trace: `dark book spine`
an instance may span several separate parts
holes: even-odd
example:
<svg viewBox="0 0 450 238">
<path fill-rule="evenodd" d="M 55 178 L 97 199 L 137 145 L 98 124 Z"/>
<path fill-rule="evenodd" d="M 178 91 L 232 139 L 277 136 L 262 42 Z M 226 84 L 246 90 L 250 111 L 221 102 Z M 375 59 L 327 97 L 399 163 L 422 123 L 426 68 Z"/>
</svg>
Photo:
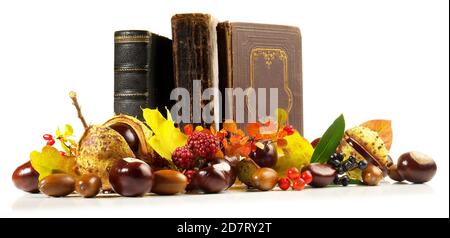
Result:
<svg viewBox="0 0 450 238">
<path fill-rule="evenodd" d="M 187 89 L 190 94 L 191 104 L 191 108 L 189 118 L 190 122 L 196 124 L 212 124 L 210 123 L 203 123 L 201 115 L 201 111 L 198 106 L 202 108 L 206 105 L 211 106 L 218 107 L 218 102 L 210 103 L 212 101 L 205 101 L 201 99 L 202 95 L 202 91 L 208 88 L 218 88 L 218 72 L 216 30 L 217 23 L 214 18 L 207 14 L 177 14 L 172 17 L 172 31 L 174 71 L 175 86 Z M 194 80 L 200 80 L 201 91 L 194 90 Z"/>
<path fill-rule="evenodd" d="M 173 69 L 172 46 L 172 40 L 156 34 L 151 34 L 150 56 L 148 90 L 149 91 L 148 102 L 149 107 L 153 109 L 157 107 L 164 116 L 166 113 L 165 106 L 170 110 L 173 103 L 170 99 L 170 93 L 174 88 Z"/>
<path fill-rule="evenodd" d="M 129 31 L 119 31 L 115 32 L 114 40 L 115 44 L 114 57 L 114 112 L 117 114 L 124 114 L 136 117 L 141 120 L 143 119 L 141 108 L 145 108 L 149 106 L 149 73 L 150 51 L 151 39 L 149 31 L 127 30 Z"/>
</svg>

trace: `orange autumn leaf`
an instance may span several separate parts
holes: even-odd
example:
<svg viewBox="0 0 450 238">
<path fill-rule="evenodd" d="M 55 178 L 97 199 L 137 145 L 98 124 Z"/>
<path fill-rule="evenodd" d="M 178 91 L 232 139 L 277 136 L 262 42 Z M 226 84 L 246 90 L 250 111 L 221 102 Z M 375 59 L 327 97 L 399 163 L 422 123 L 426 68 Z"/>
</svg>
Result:
<svg viewBox="0 0 450 238">
<path fill-rule="evenodd" d="M 250 138 L 247 136 L 243 137 L 240 141 L 240 145 L 244 145 L 248 142 Z"/>
<path fill-rule="evenodd" d="M 239 135 L 234 135 L 230 137 L 230 141 L 232 144 L 236 144 L 239 143 L 242 137 Z"/>
<path fill-rule="evenodd" d="M 366 127 L 378 133 L 380 137 L 384 142 L 387 149 L 390 150 L 392 143 L 393 137 L 393 133 L 390 120 L 370 120 L 360 125 Z"/>
<path fill-rule="evenodd" d="M 185 134 L 187 135 L 191 135 L 193 132 L 193 126 L 192 124 L 188 124 L 186 125 L 185 125 L 183 129 Z"/>
<path fill-rule="evenodd" d="M 216 135 L 217 133 L 217 132 L 214 126 L 212 124 L 209 129 L 212 135 Z"/>
<path fill-rule="evenodd" d="M 226 120 L 223 124 L 223 129 L 227 131 L 232 133 L 236 133 L 237 129 L 237 124 L 232 120 Z"/>
<path fill-rule="evenodd" d="M 253 137 L 257 137 L 259 135 L 260 131 L 260 124 L 255 122 L 256 123 L 248 123 L 246 129 L 248 134 Z"/>
</svg>

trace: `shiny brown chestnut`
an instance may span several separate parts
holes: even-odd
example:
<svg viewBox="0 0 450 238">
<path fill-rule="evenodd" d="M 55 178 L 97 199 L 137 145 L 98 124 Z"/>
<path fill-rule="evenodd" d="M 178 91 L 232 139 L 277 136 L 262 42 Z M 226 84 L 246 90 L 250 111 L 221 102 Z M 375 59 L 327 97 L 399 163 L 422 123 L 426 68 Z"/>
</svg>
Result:
<svg viewBox="0 0 450 238">
<path fill-rule="evenodd" d="M 262 191 L 268 191 L 273 189 L 276 185 L 278 181 L 278 173 L 274 170 L 270 168 L 264 167 L 263 168 L 259 168 L 252 176 L 252 181 L 256 188 Z"/>
<path fill-rule="evenodd" d="M 76 180 L 75 186 L 75 190 L 82 196 L 86 198 L 90 198 L 94 197 L 100 192 L 102 185 L 100 177 L 94 174 L 84 174 Z"/>
<path fill-rule="evenodd" d="M 401 155 L 398 160 L 397 165 L 397 170 L 400 175 L 406 180 L 413 183 L 424 183 L 430 181 L 434 176 L 436 174 L 437 166 L 434 160 L 429 156 L 420 152 L 412 151 L 413 152 L 408 152 Z"/>
<path fill-rule="evenodd" d="M 153 181 L 152 170 L 150 166 L 146 163 L 140 160 L 133 158 L 125 158 L 119 160 L 114 163 L 109 172 L 109 181 L 114 191 L 118 193 L 123 196 L 132 197 L 137 197 L 142 196 L 151 191 Z"/>
<path fill-rule="evenodd" d="M 184 192 L 187 185 L 187 177 L 183 174 L 177 171 L 173 170 L 160 170 L 153 173 L 153 181 L 152 192 L 161 195 L 172 195 Z"/>
<path fill-rule="evenodd" d="M 33 193 L 39 193 L 38 181 L 39 175 L 37 171 L 33 168 L 30 161 L 29 161 L 16 168 L 12 175 L 12 180 L 15 186 L 20 189 L 26 192 Z"/>
<path fill-rule="evenodd" d="M 372 164 L 369 164 L 367 168 L 362 172 L 362 175 L 363 183 L 370 186 L 375 186 L 379 184 L 384 177 L 383 171 L 378 167 Z"/>
<path fill-rule="evenodd" d="M 275 166 L 277 162 L 278 158 L 276 145 L 270 140 L 263 140 L 265 141 L 260 141 L 256 142 L 256 149 L 254 152 L 250 153 L 250 158 L 254 160 L 260 167 L 267 167 L 271 168 Z"/>
<path fill-rule="evenodd" d="M 404 179 L 398 172 L 397 166 L 398 165 L 395 164 L 391 165 L 388 169 L 388 174 L 391 179 L 395 181 L 400 182 L 404 181 Z"/>
<path fill-rule="evenodd" d="M 198 173 L 194 176 L 193 180 L 193 184 L 199 189 L 206 193 L 218 193 L 223 191 L 229 187 L 231 183 L 231 179 L 236 177 L 233 173 L 232 169 L 229 163 L 225 162 L 221 162 L 219 163 L 210 165 L 198 171 Z"/>
<path fill-rule="evenodd" d="M 71 176 L 67 174 L 51 174 L 44 178 L 39 182 L 39 190 L 43 193 L 49 196 L 56 197 L 63 197 L 68 195 L 72 193 L 75 189 L 75 179 Z"/>
<path fill-rule="evenodd" d="M 119 133 L 125 140 L 133 152 L 137 152 L 139 148 L 139 139 L 136 133 L 131 126 L 128 125 L 124 123 L 116 123 L 109 126 L 109 127 Z"/>
<path fill-rule="evenodd" d="M 318 188 L 327 186 L 333 182 L 337 174 L 337 172 L 332 166 L 328 164 L 312 163 L 302 169 L 302 172 L 308 170 L 311 172 L 312 176 L 313 177 L 311 183 L 309 184 L 310 186 Z"/>
</svg>

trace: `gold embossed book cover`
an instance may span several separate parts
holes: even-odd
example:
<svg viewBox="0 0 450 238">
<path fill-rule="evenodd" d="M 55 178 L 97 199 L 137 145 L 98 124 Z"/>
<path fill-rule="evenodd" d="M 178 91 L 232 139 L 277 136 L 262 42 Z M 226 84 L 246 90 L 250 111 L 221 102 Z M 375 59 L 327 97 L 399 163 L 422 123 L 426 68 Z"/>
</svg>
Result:
<svg viewBox="0 0 450 238">
<path fill-rule="evenodd" d="M 217 30 L 218 34 L 219 64 L 219 78 L 222 95 L 226 95 L 223 91 L 227 88 L 265 88 L 268 95 L 270 88 L 278 88 L 278 104 L 280 108 L 284 108 L 288 113 L 288 122 L 296 128 L 303 134 L 303 102 L 302 79 L 301 36 L 299 28 L 290 26 L 248 23 L 237 23 L 223 22 L 218 24 Z M 246 117 L 250 113 L 257 113 L 253 105 L 246 103 L 244 107 Z M 233 115 L 234 107 L 223 109 L 232 111 L 223 112 L 223 116 L 229 115 Z M 265 110 L 269 110 L 268 101 Z M 261 116 L 258 113 L 257 118 Z"/>
</svg>

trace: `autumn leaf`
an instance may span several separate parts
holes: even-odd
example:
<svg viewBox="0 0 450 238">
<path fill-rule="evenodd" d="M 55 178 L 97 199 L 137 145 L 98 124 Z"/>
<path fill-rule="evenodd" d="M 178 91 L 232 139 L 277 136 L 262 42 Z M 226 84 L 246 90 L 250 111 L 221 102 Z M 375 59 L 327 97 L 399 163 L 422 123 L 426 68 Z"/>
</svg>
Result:
<svg viewBox="0 0 450 238">
<path fill-rule="evenodd" d="M 192 134 L 194 129 L 193 130 L 193 126 L 192 124 L 188 124 L 184 126 L 184 132 L 186 135 L 190 135 Z"/>
<path fill-rule="evenodd" d="M 36 151 L 31 152 L 30 156 L 30 160 L 33 168 L 39 173 L 39 180 L 40 180 L 51 174 L 56 173 L 61 173 L 61 172 L 73 175 L 74 173 L 74 169 L 76 165 L 75 157 L 62 156 L 59 151 L 55 148 L 50 146 L 46 146 L 42 148 L 42 152 Z"/>
<path fill-rule="evenodd" d="M 380 137 L 384 142 L 387 149 L 390 150 L 392 143 L 393 137 L 393 133 L 392 129 L 391 122 L 390 120 L 371 120 L 361 124 L 361 126 L 366 127 L 378 133 Z"/>
<path fill-rule="evenodd" d="M 237 124 L 232 120 L 226 120 L 223 124 L 223 129 L 231 133 L 237 133 L 235 132 L 239 129 L 237 129 Z"/>
<path fill-rule="evenodd" d="M 148 142 L 153 149 L 161 156 L 166 159 L 171 161 L 173 151 L 177 148 L 183 146 L 187 143 L 187 136 L 178 129 L 180 128 L 176 128 L 172 119 L 170 115 L 170 111 L 166 108 L 167 112 L 168 118 L 164 118 L 162 114 L 156 109 L 143 109 L 143 116 L 147 124 L 153 132 L 154 134 L 149 140 Z"/>
</svg>

